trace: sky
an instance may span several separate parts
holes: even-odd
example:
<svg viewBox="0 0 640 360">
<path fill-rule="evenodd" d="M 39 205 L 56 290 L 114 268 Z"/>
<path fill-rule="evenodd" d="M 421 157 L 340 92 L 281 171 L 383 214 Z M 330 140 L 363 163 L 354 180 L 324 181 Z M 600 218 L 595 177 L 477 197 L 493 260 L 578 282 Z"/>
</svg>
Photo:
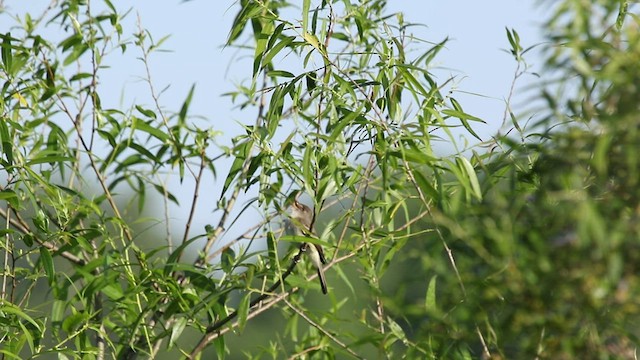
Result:
<svg viewBox="0 0 640 360">
<path fill-rule="evenodd" d="M 214 128 L 223 132 L 227 140 L 241 131 L 239 123 L 253 122 L 254 113 L 246 114 L 234 108 L 229 98 L 221 95 L 235 89 L 235 85 L 247 79 L 251 71 L 247 61 L 239 61 L 239 55 L 236 49 L 224 46 L 232 22 L 239 9 L 238 2 L 229 0 L 193 0 L 186 2 L 175 0 L 141 0 L 133 2 L 113 0 L 113 4 L 121 10 L 132 9 L 125 22 L 129 32 L 139 24 L 150 32 L 156 41 L 166 36 L 171 36 L 161 45 L 164 51 L 153 53 L 150 62 L 151 75 L 157 91 L 161 92 L 160 101 L 167 110 L 178 111 L 192 85 L 197 86 L 189 114 L 202 116 Z M 539 29 L 540 11 L 533 8 L 533 1 L 494 0 L 481 2 L 468 0 L 405 0 L 388 2 L 389 12 L 404 12 L 404 21 L 423 24 L 427 26 L 411 28 L 422 38 L 437 43 L 449 36 L 450 40 L 436 59 L 438 67 L 432 71 L 440 82 L 454 76 L 454 96 L 462 105 L 466 112 L 483 119 L 488 123 L 475 130 L 484 138 L 496 132 L 501 124 L 516 65 L 512 56 L 503 50 L 509 47 L 504 27 L 516 29 L 525 48 L 543 41 Z M 141 78 L 145 71 L 142 63 L 135 58 L 141 55 L 137 49 L 131 48 L 126 58 L 114 57 L 106 63 L 112 67 L 101 77 L 103 106 L 127 109 L 139 102 L 150 104 L 148 86 Z M 47 8 L 51 0 L 10 0 L 3 3 L 12 14 Z M 199 209 L 200 216 L 195 221 L 192 234 L 200 233 L 206 224 L 216 223 L 206 216 L 211 213 L 209 201 Z M 173 227 L 177 232 L 188 218 L 185 209 L 176 208 L 171 211 Z M 190 185 L 175 183 L 176 193 L 188 205 L 191 194 Z M 0 32 L 8 32 L 13 21 L 4 14 L 0 16 Z M 208 184 L 208 188 L 218 197 L 219 184 Z M 534 79 L 524 77 L 518 87 L 522 87 Z M 528 60 L 534 70 L 538 65 L 534 56 Z M 219 175 L 223 180 L 227 169 L 220 167 Z"/>
<path fill-rule="evenodd" d="M 505 101 L 508 96 L 516 67 L 516 63 L 511 55 L 503 50 L 509 48 L 505 27 L 517 29 L 524 47 L 542 42 L 538 20 L 539 11 L 533 9 L 533 2 L 505 0 L 495 0 L 482 2 L 467 0 L 388 1 L 389 12 L 402 11 L 406 22 L 421 23 L 427 26 L 413 28 L 423 38 L 437 43 L 448 36 L 451 40 L 435 60 L 440 65 L 434 72 L 441 82 L 454 75 L 456 87 L 455 98 L 460 101 L 466 111 L 485 120 L 487 124 L 476 130 L 483 139 L 496 132 L 502 123 Z M 164 33 L 172 35 L 163 47 L 174 50 L 172 53 L 158 54 L 152 61 L 152 71 L 158 84 L 171 84 L 167 98 L 176 101 L 174 109 L 179 106 L 192 83 L 197 83 L 197 92 L 193 102 L 193 113 L 203 115 L 227 133 L 235 134 L 238 129 L 237 122 L 247 122 L 242 113 L 230 111 L 229 99 L 219 95 L 234 89 L 234 84 L 246 79 L 251 69 L 241 67 L 236 49 L 223 47 L 232 22 L 239 8 L 234 2 L 194 0 L 183 4 L 167 1 L 139 1 L 137 7 L 144 26 L 159 37 Z M 524 76 L 522 86 L 530 79 Z M 535 59 L 531 59 L 531 65 L 535 68 Z M 248 115 L 253 123 L 253 112 Z M 224 129 L 230 125 L 235 129 Z"/>
<path fill-rule="evenodd" d="M 435 60 L 442 67 L 434 72 L 444 80 L 451 76 L 455 76 L 458 92 L 455 96 L 460 99 L 468 112 L 484 119 L 488 122 L 487 134 L 501 123 L 504 109 L 504 99 L 508 96 L 516 64 L 511 55 L 503 50 L 509 48 L 505 27 L 516 29 L 525 47 L 542 42 L 537 19 L 541 12 L 534 9 L 532 1 L 495 0 L 484 2 L 465 0 L 419 0 L 407 1 L 388 1 L 389 12 L 403 11 L 406 22 L 425 24 L 422 28 L 413 28 L 423 38 L 437 43 L 448 36 L 451 40 Z M 157 55 L 152 62 L 154 75 L 159 84 L 165 83 L 171 85 L 169 98 L 181 102 L 192 83 L 196 83 L 198 92 L 194 102 L 194 112 L 215 120 L 221 117 L 221 112 L 229 109 L 229 99 L 219 95 L 234 89 L 234 84 L 246 79 L 249 69 L 229 66 L 230 62 L 236 60 L 237 53 L 234 48 L 222 48 L 239 5 L 231 1 L 214 1 L 194 0 L 186 3 L 147 1 L 139 1 L 136 6 L 144 26 L 159 38 L 164 33 L 172 35 L 163 48 L 171 49 L 173 53 Z M 484 96 L 463 95 L 466 93 L 479 94 Z"/>
</svg>

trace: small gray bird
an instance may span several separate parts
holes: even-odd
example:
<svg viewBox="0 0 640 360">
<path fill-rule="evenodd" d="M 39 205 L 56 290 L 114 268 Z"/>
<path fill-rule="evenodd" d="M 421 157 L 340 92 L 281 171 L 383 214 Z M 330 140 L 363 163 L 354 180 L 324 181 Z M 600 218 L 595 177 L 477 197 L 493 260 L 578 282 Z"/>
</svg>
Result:
<svg viewBox="0 0 640 360">
<path fill-rule="evenodd" d="M 297 236 L 308 236 L 314 232 L 312 228 L 312 223 L 314 216 L 313 211 L 305 205 L 300 203 L 296 199 L 291 207 L 291 216 L 294 221 L 294 227 Z M 322 247 L 316 244 L 308 243 L 306 245 L 306 250 L 313 265 L 317 270 L 317 272 L 323 294 L 327 294 L 327 287 L 325 278 L 323 265 L 327 263 Z"/>
</svg>

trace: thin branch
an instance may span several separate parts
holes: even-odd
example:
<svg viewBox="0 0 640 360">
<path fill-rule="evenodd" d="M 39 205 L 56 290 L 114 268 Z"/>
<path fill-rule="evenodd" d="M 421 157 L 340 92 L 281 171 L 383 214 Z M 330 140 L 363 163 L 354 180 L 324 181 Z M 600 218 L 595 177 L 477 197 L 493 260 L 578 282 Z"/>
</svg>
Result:
<svg viewBox="0 0 640 360">
<path fill-rule="evenodd" d="M 231 212 L 234 207 L 241 190 L 243 186 L 242 182 L 249 169 L 252 158 L 252 154 L 254 150 L 252 145 L 245 157 L 239 176 L 232 193 L 228 198 L 221 217 L 213 233 L 208 238 L 203 250 L 201 261 L 206 261 L 206 259 L 213 246 L 225 229 L 225 225 Z M 256 118 L 255 124 L 256 128 L 260 126 L 266 105 L 266 94 L 262 93 L 260 97 L 260 104 Z M 263 78 L 265 84 L 267 80 L 266 71 Z"/>
<path fill-rule="evenodd" d="M 448 245 L 446 240 L 438 224 L 434 221 L 434 228 L 444 247 L 448 255 L 451 264 L 456 276 L 464 297 L 465 298 L 467 297 L 466 293 L 466 289 L 460 274 L 453 255 L 452 251 Z M 413 171 L 409 165 L 407 160 L 403 159 L 402 163 L 404 167 L 405 172 L 411 183 L 416 190 L 421 201 L 427 209 L 427 212 L 432 219 L 434 218 L 431 209 L 431 201 L 427 200 L 427 199 L 423 192 L 421 187 L 417 183 L 413 174 Z"/>
<path fill-rule="evenodd" d="M 372 154 L 369 159 L 367 170 L 365 177 L 367 180 L 363 189 L 363 201 L 361 202 L 360 217 L 360 230 L 362 237 L 362 243 L 365 249 L 366 249 L 367 259 L 371 267 L 375 269 L 375 264 L 371 252 L 370 241 L 368 231 L 364 228 L 365 220 L 366 201 L 364 201 L 371 183 L 370 177 L 376 165 L 376 157 Z M 379 296 L 375 296 L 376 310 L 376 316 L 379 322 L 380 330 L 381 335 L 385 333 L 384 320 L 384 307 Z M 375 286 L 379 287 L 379 281 L 374 271 L 370 272 L 373 276 L 372 280 Z"/>
<path fill-rule="evenodd" d="M 231 314 L 207 327 L 204 335 L 188 357 L 191 359 L 195 359 L 208 345 L 212 341 L 222 334 L 219 330 L 228 323 L 238 316 L 238 309 L 231 313 Z M 262 294 L 250 302 L 249 308 L 249 312 L 260 303 L 271 296 L 281 285 L 292 272 L 299 262 L 302 255 L 306 249 L 307 243 L 302 243 L 299 247 L 299 251 L 293 258 L 288 268 L 274 284 Z M 281 299 L 283 299 L 291 293 L 284 292 L 277 296 Z M 274 306 L 277 302 L 272 302 L 270 306 Z M 229 327 L 233 328 L 234 326 Z"/>
<path fill-rule="evenodd" d="M 290 302 L 286 299 L 283 299 L 284 303 L 286 304 L 295 312 L 312 326 L 317 329 L 326 336 L 354 357 L 358 359 L 364 359 L 357 354 L 349 348 L 349 346 L 342 342 L 326 330 L 319 324 L 315 322 L 302 311 L 296 307 Z"/>
<path fill-rule="evenodd" d="M 60 252 L 59 248 L 51 242 L 42 240 L 32 233 L 28 225 L 20 215 L 21 214 L 10 207 L 7 210 L 0 208 L 0 217 L 7 219 L 10 225 L 11 226 L 25 235 L 32 236 L 37 243 L 55 253 L 59 253 L 62 257 L 77 265 L 85 265 L 86 261 L 67 251 Z M 15 218 L 10 215 L 11 213 L 15 214 Z"/>
<path fill-rule="evenodd" d="M 207 164 L 206 162 L 207 160 L 205 155 L 206 143 L 201 150 L 200 159 L 200 165 L 197 176 L 195 176 L 195 181 L 194 188 L 189 215 L 187 221 L 185 225 L 184 235 L 182 240 L 182 244 L 186 243 L 189 237 L 189 234 L 192 223 L 195 216 L 195 212 L 198 201 L 199 194 L 201 181 Z M 180 260 L 182 254 L 179 255 L 178 260 Z"/>
<path fill-rule="evenodd" d="M 0 300 L 5 301 L 7 296 L 7 284 L 9 275 L 10 276 L 15 279 L 15 275 L 13 269 L 13 260 L 11 268 L 9 265 L 9 257 L 13 258 L 13 244 L 10 240 L 10 234 L 6 233 L 4 237 L 5 242 L 4 249 L 4 259 L 3 268 L 2 285 L 0 291 Z M 7 219 L 5 228 L 7 231 L 10 227 L 10 218 L 7 216 L 4 217 Z M 5 212 L 10 216 L 9 211 Z M 9 300 L 13 303 L 12 299 Z"/>
</svg>

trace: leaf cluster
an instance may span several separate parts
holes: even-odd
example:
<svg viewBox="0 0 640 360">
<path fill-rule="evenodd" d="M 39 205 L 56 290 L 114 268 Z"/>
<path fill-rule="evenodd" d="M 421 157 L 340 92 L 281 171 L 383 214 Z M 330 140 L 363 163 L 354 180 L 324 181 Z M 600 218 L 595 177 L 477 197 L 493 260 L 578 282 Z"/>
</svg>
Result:
<svg viewBox="0 0 640 360">
<path fill-rule="evenodd" d="M 32 358 L 53 354 L 65 358 L 217 357 L 336 358 L 630 358 L 638 341 L 638 247 L 639 225 L 638 98 L 640 43 L 637 19 L 627 1 L 559 2 L 546 26 L 551 31 L 546 70 L 562 76 L 542 84 L 539 98 L 547 102 L 532 125 L 506 102 L 512 128 L 505 135 L 483 140 L 475 126 L 484 121 L 468 112 L 429 70 L 448 40 L 432 43 L 418 37 L 418 25 L 405 22 L 402 14 L 387 14 L 386 1 L 326 1 L 240 0 L 226 43 L 248 57 L 247 80 L 225 96 L 253 121 L 243 122 L 241 134 L 226 140 L 203 119 L 190 114 L 196 89 L 192 86 L 177 112 L 166 111 L 152 78 L 148 60 L 167 38 L 156 41 L 141 25 L 129 34 L 127 14 L 107 1 L 63 1 L 37 15 L 16 16 L 16 28 L 1 36 L 0 196 L 2 270 L 0 282 L 0 354 L 6 358 Z M 126 110 L 107 105 L 101 80 L 109 57 L 126 56 L 134 50 L 145 68 L 150 103 L 136 103 Z M 288 208 L 294 199 L 313 204 L 316 234 L 287 235 Z M 325 247 L 330 294 L 324 298 L 305 261 L 306 242 Z M 507 40 L 518 69 L 514 82 L 529 69 L 524 61 L 529 51 L 515 29 L 507 29 Z M 441 142 L 458 149 L 454 128 L 482 144 L 442 156 L 433 148 Z M 176 236 L 170 225 L 171 208 L 186 209 L 187 219 Z M 191 226 L 200 217 L 213 218 L 203 230 Z M 204 183 L 219 183 L 218 193 L 204 192 Z M 255 209 L 263 219 L 254 223 L 246 221 Z"/>
</svg>

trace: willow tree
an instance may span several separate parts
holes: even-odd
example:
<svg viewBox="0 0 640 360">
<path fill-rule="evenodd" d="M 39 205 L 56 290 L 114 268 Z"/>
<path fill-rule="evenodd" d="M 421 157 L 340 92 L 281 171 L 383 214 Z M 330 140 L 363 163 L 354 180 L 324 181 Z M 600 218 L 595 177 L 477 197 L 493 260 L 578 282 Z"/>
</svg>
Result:
<svg viewBox="0 0 640 360">
<path fill-rule="evenodd" d="M 67 358 L 199 357 L 207 351 L 218 356 L 359 358 L 386 357 L 446 358 L 543 356 L 609 354 L 613 345 L 626 351 L 637 336 L 625 325 L 636 317 L 633 242 L 626 235 L 637 234 L 634 157 L 619 145 L 633 140 L 635 126 L 614 119 L 632 120 L 637 36 L 625 9 L 602 3 L 604 25 L 617 13 L 619 21 L 596 36 L 585 7 L 563 1 L 547 26 L 557 30 L 552 40 L 565 45 L 549 55 L 549 73 L 564 72 L 584 81 L 569 86 L 580 93 L 543 93 L 547 117 L 531 128 L 507 102 L 512 128 L 507 135 L 481 140 L 473 127 L 482 120 L 466 112 L 447 87 L 430 72 L 433 60 L 446 43 L 420 40 L 401 14 L 388 14 L 385 1 L 303 1 L 299 8 L 286 1 L 241 0 L 225 46 L 251 58 L 244 82 L 228 93 L 229 107 L 242 109 L 241 135 L 226 140 L 210 120 L 189 113 L 195 87 L 188 92 L 180 109 L 167 110 L 154 83 L 151 67 L 145 67 L 149 101 L 136 103 L 125 109 L 103 106 L 108 59 L 139 57 L 145 66 L 163 44 L 143 28 L 127 28 L 128 13 L 105 1 L 59 1 L 38 13 L 14 14 L 15 26 L 2 36 L 1 201 L 3 266 L 0 311 L 3 317 L 0 336 L 3 357 L 36 357 L 54 353 Z M 316 245 L 325 248 L 328 295 L 322 293 L 306 255 Z M 292 236 L 291 205 L 298 201 L 313 209 L 312 226 Z M 445 156 L 433 151 L 434 143 L 456 144 L 459 134 L 456 127 L 482 146 Z M 506 41 L 518 65 L 524 65 L 525 51 L 515 30 L 508 30 Z M 189 215 L 179 230 L 169 226 L 169 209 L 177 207 Z M 593 118 L 606 130 L 609 124 L 620 124 L 605 137 L 594 137 Z M 574 27 L 563 26 L 566 12 L 580 14 Z M 246 209 L 256 210 L 262 220 L 249 223 Z M 212 220 L 202 230 L 192 226 L 198 217 Z M 591 291 L 589 296 L 575 301 L 576 291 Z M 571 171 L 558 171 L 557 161 Z"/>
</svg>

